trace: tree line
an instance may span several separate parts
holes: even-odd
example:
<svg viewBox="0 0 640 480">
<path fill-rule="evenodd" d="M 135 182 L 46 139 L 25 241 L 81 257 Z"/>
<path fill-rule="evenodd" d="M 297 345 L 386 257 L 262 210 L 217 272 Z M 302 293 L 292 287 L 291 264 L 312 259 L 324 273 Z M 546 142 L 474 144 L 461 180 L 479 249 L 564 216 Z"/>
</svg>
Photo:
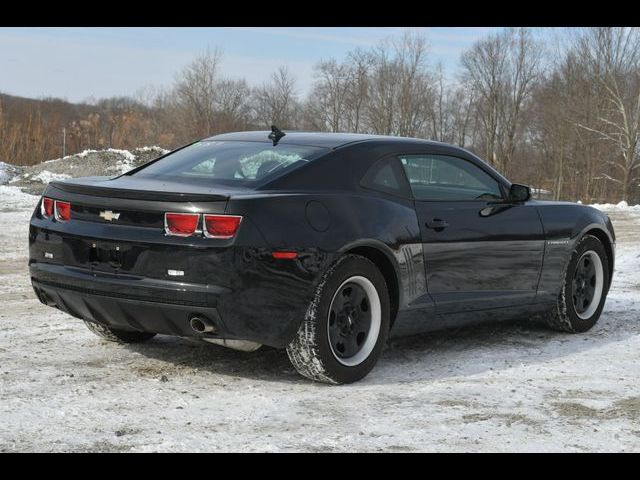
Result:
<svg viewBox="0 0 640 480">
<path fill-rule="evenodd" d="M 330 58 L 315 64 L 313 87 L 305 97 L 298 93 L 295 76 L 285 67 L 279 67 L 263 85 L 251 87 L 245 79 L 227 78 L 222 69 L 222 52 L 216 49 L 201 54 L 177 74 L 174 83 L 166 88 L 142 90 L 135 98 L 122 97 L 105 99 L 81 106 L 53 99 L 33 101 L 0 95 L 0 160 L 26 165 L 61 156 L 62 128 L 66 133 L 66 154 L 72 154 L 87 148 L 129 148 L 155 144 L 169 149 L 203 137 L 227 131 L 268 128 L 272 123 L 284 130 L 291 129 L 410 136 L 451 143 L 475 152 L 512 180 L 548 190 L 554 198 L 590 202 L 619 201 L 640 202 L 640 28 L 617 27 L 567 29 L 557 44 L 529 28 L 508 28 L 481 38 L 460 55 L 460 73 L 451 79 L 431 57 L 427 38 L 411 32 L 369 48 L 357 48 L 340 61 Z"/>
</svg>

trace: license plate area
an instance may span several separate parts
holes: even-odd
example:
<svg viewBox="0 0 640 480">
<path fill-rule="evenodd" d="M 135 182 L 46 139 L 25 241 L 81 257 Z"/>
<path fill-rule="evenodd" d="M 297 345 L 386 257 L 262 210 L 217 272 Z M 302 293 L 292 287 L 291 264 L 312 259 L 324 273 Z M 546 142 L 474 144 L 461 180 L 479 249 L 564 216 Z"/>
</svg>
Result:
<svg viewBox="0 0 640 480">
<path fill-rule="evenodd" d="M 128 248 L 127 246 L 111 242 L 99 241 L 90 241 L 88 247 L 88 262 L 92 269 L 101 271 L 116 272 L 122 270 L 124 266 L 123 263 L 125 252 Z"/>
</svg>

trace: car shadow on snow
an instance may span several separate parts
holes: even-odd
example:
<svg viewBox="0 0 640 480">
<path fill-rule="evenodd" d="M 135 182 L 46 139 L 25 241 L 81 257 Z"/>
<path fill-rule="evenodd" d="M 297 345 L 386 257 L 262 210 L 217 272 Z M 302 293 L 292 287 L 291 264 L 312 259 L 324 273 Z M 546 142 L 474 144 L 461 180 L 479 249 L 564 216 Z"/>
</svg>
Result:
<svg viewBox="0 0 640 480">
<path fill-rule="evenodd" d="M 193 373 L 200 371 L 222 376 L 236 377 L 264 381 L 293 382 L 304 382 L 290 363 L 285 351 L 264 346 L 254 352 L 243 352 L 199 340 L 160 335 L 145 343 L 128 345 L 125 347 L 150 359 L 162 361 L 164 366 L 155 369 L 158 375 L 172 369 L 166 369 L 167 364 L 172 366 L 175 373 L 179 375 L 189 370 Z M 154 367 L 145 366 L 146 371 L 141 369 L 141 374 L 153 374 Z"/>
<path fill-rule="evenodd" d="M 492 322 L 391 339 L 373 371 L 357 385 L 395 384 L 419 382 L 474 375 L 490 371 L 499 371 L 519 366 L 543 363 L 554 359 L 600 347 L 606 343 L 618 341 L 640 332 L 640 323 L 615 312 L 604 312 L 598 324 L 591 331 L 581 334 L 571 334 L 552 331 L 538 320 L 526 319 Z M 308 384 L 292 367 L 284 350 L 264 347 L 255 352 L 242 352 L 203 342 L 159 335 L 147 343 L 127 346 L 131 350 L 151 359 L 159 360 L 175 367 L 176 371 L 187 369 L 202 371 L 218 375 L 281 383 Z"/>
</svg>

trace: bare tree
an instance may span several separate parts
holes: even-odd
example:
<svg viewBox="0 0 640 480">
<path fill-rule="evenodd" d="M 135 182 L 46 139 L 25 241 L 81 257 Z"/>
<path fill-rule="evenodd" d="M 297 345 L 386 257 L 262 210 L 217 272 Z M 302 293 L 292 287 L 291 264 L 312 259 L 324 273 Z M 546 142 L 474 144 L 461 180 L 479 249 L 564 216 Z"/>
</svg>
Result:
<svg viewBox="0 0 640 480">
<path fill-rule="evenodd" d="M 219 118 L 218 126 L 220 131 L 229 131 L 246 129 L 250 122 L 250 113 L 251 108 L 250 101 L 250 89 L 247 83 L 244 79 L 238 80 L 231 80 L 227 79 L 219 82 L 217 100 L 216 105 Z"/>
<path fill-rule="evenodd" d="M 507 58 L 507 47 L 503 35 L 493 35 L 486 39 L 476 42 L 469 51 L 464 52 L 461 59 L 465 72 L 464 80 L 471 85 L 474 91 L 478 93 L 478 97 L 474 106 L 481 127 L 483 131 L 484 157 L 495 165 L 499 165 L 498 154 L 498 135 L 503 79 Z"/>
<path fill-rule="evenodd" d="M 312 124 L 317 126 L 319 130 L 337 132 L 346 130 L 347 113 L 351 79 L 348 64 L 338 64 L 335 59 L 318 63 L 315 68 L 316 81 L 311 95 L 312 101 L 309 105 L 313 119 Z"/>
<path fill-rule="evenodd" d="M 423 129 L 428 115 L 431 99 L 433 78 L 429 75 L 427 65 L 427 44 L 425 39 L 418 35 L 407 33 L 399 39 L 386 41 L 375 48 L 371 55 L 371 66 L 368 85 L 367 118 L 369 129 L 378 134 L 392 134 L 404 136 L 415 136 Z"/>
<path fill-rule="evenodd" d="M 364 123 L 364 119 L 366 107 L 369 101 L 370 81 L 370 73 L 372 66 L 372 57 L 370 53 L 361 49 L 357 49 L 348 54 L 346 62 L 349 64 L 348 74 L 349 72 L 348 93 L 346 100 L 346 130 L 352 132 L 359 133 L 365 131 L 366 127 Z"/>
<path fill-rule="evenodd" d="M 369 95 L 366 112 L 366 119 L 368 128 L 375 134 L 391 135 L 394 131 L 394 112 L 396 108 L 396 90 L 395 77 L 397 70 L 397 65 L 390 56 L 390 52 L 383 46 L 379 46 L 372 55 L 372 68 L 369 80 Z"/>
<path fill-rule="evenodd" d="M 216 110 L 220 64 L 222 52 L 216 49 L 212 51 L 208 50 L 199 56 L 178 74 L 175 85 L 175 98 L 183 119 L 184 125 L 195 137 L 202 137 L 210 135 L 216 132 Z"/>
<path fill-rule="evenodd" d="M 395 131 L 400 136 L 416 136 L 424 126 L 432 99 L 433 79 L 427 68 L 427 43 L 425 38 L 417 35 L 406 34 L 394 44 L 396 53 L 396 63 L 398 67 L 396 82 L 398 89 L 398 99 L 397 103 L 398 113 L 397 125 Z"/>
<path fill-rule="evenodd" d="M 253 94 L 253 104 L 256 120 L 261 126 L 269 126 L 273 124 L 277 125 L 280 129 L 289 129 L 296 128 L 298 104 L 295 85 L 295 79 L 286 67 L 282 66 L 272 75 L 270 81 L 266 82 L 260 87 L 254 89 Z"/>
<path fill-rule="evenodd" d="M 468 142 L 470 142 L 469 137 L 471 137 L 475 126 L 473 122 L 473 110 L 472 106 L 475 100 L 474 91 L 468 84 L 463 83 L 454 90 L 449 99 L 449 103 L 452 117 L 454 138 L 454 142 L 461 147 L 466 147 Z"/>
<path fill-rule="evenodd" d="M 580 123 L 581 128 L 598 134 L 602 140 L 609 142 L 616 150 L 618 158 L 608 164 L 613 167 L 608 179 L 621 184 L 622 200 L 628 200 L 636 182 L 640 179 L 640 153 L 638 148 L 640 139 L 640 27 L 602 27 L 585 30 L 578 39 L 576 49 L 587 65 L 593 77 L 601 86 L 606 103 L 600 112 L 598 120 L 600 124 L 595 128 Z"/>
<path fill-rule="evenodd" d="M 475 43 L 462 57 L 462 64 L 465 70 L 465 80 L 471 84 L 473 89 L 478 95 L 475 105 L 479 121 L 483 131 L 484 155 L 505 174 L 508 170 L 515 149 L 522 110 L 533 89 L 534 83 L 539 76 L 542 51 L 541 46 L 534 40 L 530 31 L 524 28 L 506 30 Z"/>
</svg>

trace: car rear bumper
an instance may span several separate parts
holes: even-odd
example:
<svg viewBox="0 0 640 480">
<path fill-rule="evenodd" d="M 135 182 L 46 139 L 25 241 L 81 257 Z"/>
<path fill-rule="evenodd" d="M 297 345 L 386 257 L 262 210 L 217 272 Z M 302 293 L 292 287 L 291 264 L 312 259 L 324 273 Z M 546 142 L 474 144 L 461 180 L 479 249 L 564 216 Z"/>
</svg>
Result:
<svg viewBox="0 0 640 480">
<path fill-rule="evenodd" d="M 176 282 L 124 275 L 117 275 L 94 272 L 85 269 L 41 262 L 32 262 L 30 266 L 32 285 L 37 296 L 43 304 L 54 307 L 75 317 L 120 329 L 140 331 L 187 337 L 246 340 L 275 347 L 283 347 L 291 340 L 304 314 L 304 305 L 293 295 L 286 310 L 273 301 L 273 292 L 257 292 L 252 296 L 253 303 L 242 303 L 242 293 L 226 287 Z M 215 332 L 202 334 L 190 328 L 190 319 L 195 316 L 210 320 L 215 326 Z"/>
<path fill-rule="evenodd" d="M 216 327 L 216 332 L 207 336 L 223 338 L 235 338 L 224 325 L 216 306 L 217 298 L 228 290 L 222 287 L 216 287 L 155 280 L 130 276 L 118 276 L 106 274 L 100 274 L 80 269 L 45 263 L 33 263 L 30 267 L 33 288 L 40 301 L 46 305 L 53 306 L 75 317 L 120 329 L 143 331 L 181 336 L 204 336 L 194 331 L 190 326 L 189 320 L 194 316 L 205 317 L 212 321 Z"/>
</svg>

